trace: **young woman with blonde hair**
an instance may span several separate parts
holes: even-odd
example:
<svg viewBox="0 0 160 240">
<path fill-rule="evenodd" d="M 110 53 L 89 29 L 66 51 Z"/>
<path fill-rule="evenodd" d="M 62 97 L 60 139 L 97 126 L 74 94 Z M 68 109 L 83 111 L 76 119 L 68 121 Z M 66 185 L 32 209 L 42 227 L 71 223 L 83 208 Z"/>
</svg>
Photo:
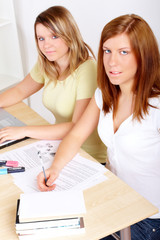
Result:
<svg viewBox="0 0 160 240">
<path fill-rule="evenodd" d="M 50 168 L 46 170 L 47 178 L 47 187 L 45 184 L 43 173 L 38 174 L 38 186 L 41 191 L 48 191 L 55 188 L 54 181 L 63 167 L 69 162 L 78 151 L 80 146 L 98 125 L 98 132 L 100 137 L 106 146 L 110 165 L 108 166 L 112 172 L 133 188 L 152 203 L 160 210 L 160 125 L 160 56 L 157 42 L 151 29 L 144 19 L 134 14 L 119 16 L 107 24 L 102 31 L 99 48 L 98 61 L 98 87 L 95 92 L 94 96 L 80 119 L 66 137 L 65 137 L 60 145 L 53 162 Z M 131 226 L 131 240 L 160 240 L 160 211 L 159 213 Z M 104 239 L 115 239 L 110 236 Z"/>
<path fill-rule="evenodd" d="M 67 134 L 78 120 L 84 111 L 92 97 L 96 88 L 97 84 L 96 78 L 97 74 L 96 69 L 97 67 L 92 50 L 83 40 L 77 25 L 71 13 L 65 8 L 61 6 L 53 6 L 38 15 L 36 19 L 34 27 L 35 33 L 35 37 L 38 53 L 38 60 L 37 62 L 29 74 L 15 87 L 7 91 L 0 95 L 0 107 L 6 107 L 16 103 L 30 96 L 44 87 L 43 96 L 43 103 L 53 114 L 56 120 L 55 124 L 46 126 L 9 127 L 0 130 L 0 142 L 12 139 L 19 139 L 25 137 L 29 137 L 39 139 L 51 139 L 49 140 L 62 139 Z M 106 157 L 106 148 L 100 139 L 96 130 L 87 140 L 82 147 L 82 148 L 102 163 L 105 163 Z M 89 51 L 91 53 L 93 57 L 90 57 Z"/>
</svg>

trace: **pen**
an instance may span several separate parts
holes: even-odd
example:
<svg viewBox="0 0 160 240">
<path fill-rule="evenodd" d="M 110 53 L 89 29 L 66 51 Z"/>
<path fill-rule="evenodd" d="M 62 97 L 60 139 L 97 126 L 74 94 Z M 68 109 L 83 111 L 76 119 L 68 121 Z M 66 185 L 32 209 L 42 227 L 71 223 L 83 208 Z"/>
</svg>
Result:
<svg viewBox="0 0 160 240">
<path fill-rule="evenodd" d="M 47 178 L 45 172 L 43 164 L 42 166 L 43 172 L 45 180 L 45 185 L 47 182 Z"/>
<path fill-rule="evenodd" d="M 40 151 L 38 151 L 39 158 L 41 163 L 44 176 L 45 181 L 45 185 L 47 182 L 47 179 L 45 171 L 43 164 L 42 158 L 40 154 Z M 47 186 L 48 185 L 46 185 L 46 186 Z"/>
<path fill-rule="evenodd" d="M 0 175 L 4 175 L 6 174 L 13 173 L 24 172 L 25 171 L 25 167 L 17 167 L 13 168 L 4 168 L 0 169 Z"/>
<path fill-rule="evenodd" d="M 14 167 L 18 167 L 18 161 L 2 160 L 0 160 L 0 168 L 1 166 Z"/>
</svg>

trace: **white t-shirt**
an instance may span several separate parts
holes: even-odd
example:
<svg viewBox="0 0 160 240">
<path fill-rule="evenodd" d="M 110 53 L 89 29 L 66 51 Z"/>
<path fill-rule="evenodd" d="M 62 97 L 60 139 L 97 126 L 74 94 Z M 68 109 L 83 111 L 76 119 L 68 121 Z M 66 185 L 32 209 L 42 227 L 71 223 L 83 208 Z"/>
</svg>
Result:
<svg viewBox="0 0 160 240">
<path fill-rule="evenodd" d="M 97 88 L 95 94 L 95 100 L 97 105 L 100 110 L 100 116 L 98 126 L 98 132 L 101 139 L 107 147 L 108 157 L 110 164 L 111 171 L 147 199 L 153 204 L 158 207 L 160 212 L 160 98 L 154 98 L 150 99 L 149 103 L 157 108 L 149 107 L 149 114 L 144 116 L 144 118 L 141 123 L 137 120 L 132 120 L 132 115 L 123 122 L 115 134 L 113 128 L 113 111 L 105 115 L 102 109 L 103 103 L 101 90 Z M 160 213 L 153 215 L 152 218 L 160 218 Z"/>
</svg>

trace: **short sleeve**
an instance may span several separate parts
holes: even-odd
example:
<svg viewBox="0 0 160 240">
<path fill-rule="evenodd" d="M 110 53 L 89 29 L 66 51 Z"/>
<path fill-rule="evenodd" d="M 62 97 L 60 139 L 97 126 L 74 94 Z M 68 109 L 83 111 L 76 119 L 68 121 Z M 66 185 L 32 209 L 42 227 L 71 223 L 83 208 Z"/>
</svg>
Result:
<svg viewBox="0 0 160 240">
<path fill-rule="evenodd" d="M 43 75 L 42 75 L 40 71 L 38 61 L 31 70 L 30 73 L 30 74 L 33 80 L 39 83 L 44 84 L 45 80 Z"/>
<path fill-rule="evenodd" d="M 103 104 L 102 93 L 100 89 L 98 87 L 95 92 L 94 98 L 95 96 L 95 101 L 99 109 L 102 110 Z"/>
<path fill-rule="evenodd" d="M 90 59 L 80 65 L 76 71 L 77 83 L 77 100 L 88 98 L 92 98 L 92 97 L 94 94 L 95 90 L 97 86 L 97 65 L 95 60 Z"/>
</svg>

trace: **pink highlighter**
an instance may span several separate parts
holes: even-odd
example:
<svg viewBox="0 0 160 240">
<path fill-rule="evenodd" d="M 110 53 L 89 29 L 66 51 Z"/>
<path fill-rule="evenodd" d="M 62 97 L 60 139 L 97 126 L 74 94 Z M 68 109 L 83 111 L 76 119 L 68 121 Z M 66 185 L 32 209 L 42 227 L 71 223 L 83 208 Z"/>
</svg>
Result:
<svg viewBox="0 0 160 240">
<path fill-rule="evenodd" d="M 18 167 L 18 161 L 14 161 L 4 160 L 0 160 L 0 167 L 4 166 L 9 167 Z"/>
</svg>

